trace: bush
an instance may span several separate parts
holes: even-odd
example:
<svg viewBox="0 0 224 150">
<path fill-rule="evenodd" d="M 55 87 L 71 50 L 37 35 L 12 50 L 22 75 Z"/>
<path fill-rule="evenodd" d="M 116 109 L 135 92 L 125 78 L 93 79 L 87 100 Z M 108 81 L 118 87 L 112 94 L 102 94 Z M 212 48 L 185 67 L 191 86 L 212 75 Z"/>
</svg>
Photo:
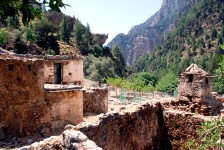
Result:
<svg viewBox="0 0 224 150">
<path fill-rule="evenodd" d="M 187 146 L 190 150 L 196 150 L 194 149 L 201 150 L 210 149 L 214 150 L 217 149 L 222 149 L 224 146 L 224 118 L 223 118 L 212 121 L 209 121 L 205 123 L 202 123 L 202 128 L 196 131 L 198 132 L 199 138 L 197 139 L 188 141 Z"/>
</svg>

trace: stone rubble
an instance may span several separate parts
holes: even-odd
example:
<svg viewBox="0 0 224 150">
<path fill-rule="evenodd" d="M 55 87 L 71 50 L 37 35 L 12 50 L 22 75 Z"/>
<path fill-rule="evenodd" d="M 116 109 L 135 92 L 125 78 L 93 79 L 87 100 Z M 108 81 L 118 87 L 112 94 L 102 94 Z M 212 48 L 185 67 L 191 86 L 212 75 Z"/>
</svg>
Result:
<svg viewBox="0 0 224 150">
<path fill-rule="evenodd" d="M 74 150 L 102 150 L 102 148 L 98 147 L 93 141 L 89 140 L 87 136 L 82 133 L 82 132 L 74 130 L 65 130 L 61 135 L 57 136 L 52 136 L 49 138 L 45 139 L 42 141 L 33 143 L 32 144 L 28 146 L 24 146 L 18 149 L 21 150 L 38 150 L 42 149 L 47 150 L 67 150 L 65 149 Z M 32 139 L 27 139 L 32 141 L 29 142 L 32 142 L 33 142 Z M 28 145 L 29 143 L 28 141 Z"/>
</svg>

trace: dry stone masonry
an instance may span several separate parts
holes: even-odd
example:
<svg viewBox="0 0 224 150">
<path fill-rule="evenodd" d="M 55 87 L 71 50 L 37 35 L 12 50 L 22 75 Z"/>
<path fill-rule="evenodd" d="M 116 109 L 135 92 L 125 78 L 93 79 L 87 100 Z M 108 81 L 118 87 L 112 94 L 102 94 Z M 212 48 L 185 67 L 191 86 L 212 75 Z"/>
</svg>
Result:
<svg viewBox="0 0 224 150">
<path fill-rule="evenodd" d="M 222 106 L 221 102 L 217 101 L 212 93 L 212 76 L 211 76 L 206 72 L 200 68 L 195 64 L 192 64 L 191 66 L 186 69 L 184 73 L 183 73 L 179 76 L 179 80 L 178 93 L 179 93 L 178 97 L 178 101 L 171 103 L 176 106 L 180 106 L 184 110 L 188 111 L 205 115 L 216 115 L 218 114 Z"/>
<path fill-rule="evenodd" d="M 88 113 L 89 112 L 94 113 L 98 113 L 98 114 L 102 113 L 106 113 L 108 110 L 108 90 L 107 88 L 103 88 L 99 89 L 100 88 L 94 88 L 96 89 L 88 90 L 84 91 L 83 106 L 84 104 L 83 109 L 84 113 Z"/>
<path fill-rule="evenodd" d="M 159 149 L 165 149 L 170 147 L 170 143 L 166 140 L 166 132 L 163 119 L 160 102 L 159 104 L 158 102 L 153 105 L 149 104 L 150 103 L 141 104 L 137 106 L 137 110 L 133 110 L 133 112 L 111 112 L 104 115 L 101 115 L 100 120 L 98 124 L 90 124 L 82 123 L 72 128 L 78 130 L 79 130 L 85 134 L 98 145 L 105 150 L 136 150 Z"/>
</svg>

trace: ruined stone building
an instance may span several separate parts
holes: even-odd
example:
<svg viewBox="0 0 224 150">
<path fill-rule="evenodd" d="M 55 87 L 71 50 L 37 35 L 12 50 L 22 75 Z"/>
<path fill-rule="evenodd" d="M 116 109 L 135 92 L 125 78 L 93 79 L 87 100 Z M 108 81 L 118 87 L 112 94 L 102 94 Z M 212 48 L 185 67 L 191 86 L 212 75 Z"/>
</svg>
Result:
<svg viewBox="0 0 224 150">
<path fill-rule="evenodd" d="M 216 101 L 213 95 L 212 94 L 212 76 L 207 73 L 207 72 L 200 68 L 195 64 L 193 64 L 187 68 L 179 77 L 179 82 L 178 91 L 179 95 L 178 96 L 179 102 L 183 105 L 190 106 L 190 111 L 193 112 L 200 113 L 206 115 L 212 115 L 217 114 L 222 105 L 220 102 Z"/>
<path fill-rule="evenodd" d="M 64 125 L 69 124 L 77 124 L 83 120 L 83 84 L 84 80 L 83 71 L 83 58 L 80 56 L 43 56 L 21 55 L 11 53 L 0 48 L 0 137 L 6 135 L 29 135 L 35 133 L 41 133 L 42 128 L 47 128 L 52 131 L 56 131 L 59 129 L 63 129 Z"/>
</svg>

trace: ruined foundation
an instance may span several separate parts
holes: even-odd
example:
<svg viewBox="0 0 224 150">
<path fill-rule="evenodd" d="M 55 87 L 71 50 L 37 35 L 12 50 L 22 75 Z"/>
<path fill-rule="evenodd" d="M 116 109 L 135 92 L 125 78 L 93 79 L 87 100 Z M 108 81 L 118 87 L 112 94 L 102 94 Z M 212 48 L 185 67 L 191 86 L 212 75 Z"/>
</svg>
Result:
<svg viewBox="0 0 224 150">
<path fill-rule="evenodd" d="M 78 129 L 85 134 L 99 146 L 105 150 L 137 150 L 160 149 L 170 149 L 170 144 L 167 138 L 167 131 L 164 122 L 160 103 L 156 103 L 155 105 L 151 105 L 147 103 L 148 104 L 139 105 L 136 111 L 132 112 L 114 112 L 108 113 L 100 118 L 100 122 L 96 125 L 92 124 L 80 124 L 74 127 L 74 129 Z"/>
<path fill-rule="evenodd" d="M 108 90 L 107 88 L 99 89 L 95 88 L 95 89 L 84 91 L 83 96 L 83 110 L 84 114 L 87 113 L 96 113 L 101 114 L 99 113 L 104 113 L 108 112 Z"/>
</svg>

